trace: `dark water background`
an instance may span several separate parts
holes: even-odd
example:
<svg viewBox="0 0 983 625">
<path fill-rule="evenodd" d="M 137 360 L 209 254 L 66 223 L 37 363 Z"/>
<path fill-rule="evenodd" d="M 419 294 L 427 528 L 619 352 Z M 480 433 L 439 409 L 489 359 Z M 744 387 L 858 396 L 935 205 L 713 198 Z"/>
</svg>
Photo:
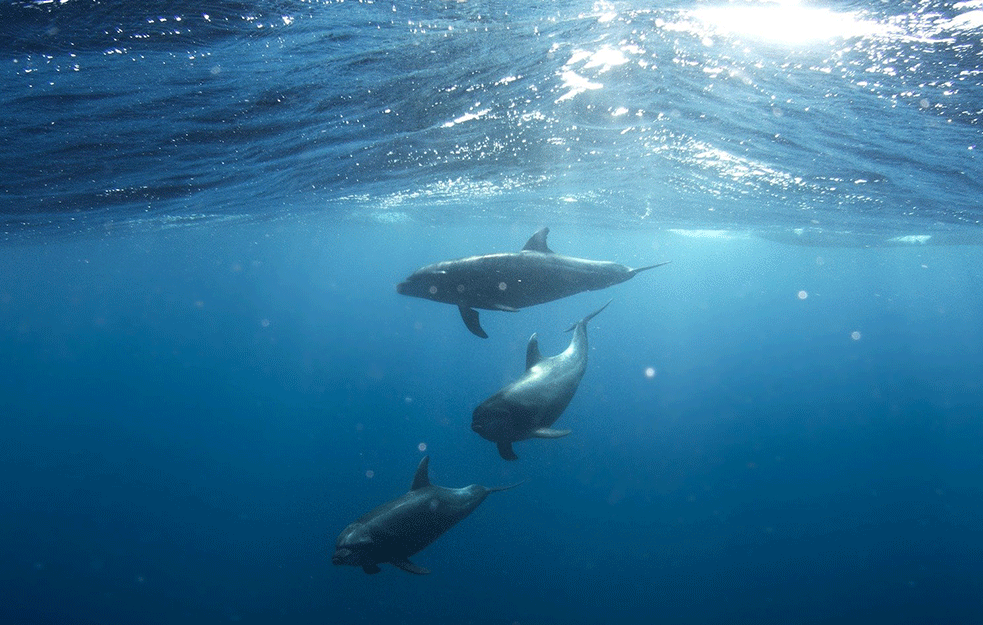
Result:
<svg viewBox="0 0 983 625">
<path fill-rule="evenodd" d="M 0 545 L 0 620 L 12 623 L 756 623 L 969 623 L 983 620 L 981 394 L 981 250 L 979 241 L 979 7 L 971 3 L 832 3 L 830 10 L 853 16 L 848 36 L 789 43 L 709 29 L 688 2 L 657 8 L 621 3 L 166 3 L 70 2 L 1 4 L 0 256 Z M 482 312 L 487 342 L 469 335 L 453 307 L 397 296 L 394 285 L 421 264 L 475 253 L 516 250 L 543 224 L 557 252 L 636 265 L 673 261 L 620 286 L 511 314 Z M 424 453 L 436 484 L 527 484 L 489 498 L 473 515 L 413 559 L 434 572 L 419 578 L 387 566 L 375 576 L 329 564 L 335 536 L 355 516 L 405 491 Z M 517 443 L 518 462 L 507 463 L 468 427 L 473 406 L 521 373 L 528 336 L 536 331 L 547 356 L 567 346 L 566 327 L 611 297 L 614 303 L 591 323 L 589 372 L 558 426 L 574 430 L 568 438 Z"/>
</svg>

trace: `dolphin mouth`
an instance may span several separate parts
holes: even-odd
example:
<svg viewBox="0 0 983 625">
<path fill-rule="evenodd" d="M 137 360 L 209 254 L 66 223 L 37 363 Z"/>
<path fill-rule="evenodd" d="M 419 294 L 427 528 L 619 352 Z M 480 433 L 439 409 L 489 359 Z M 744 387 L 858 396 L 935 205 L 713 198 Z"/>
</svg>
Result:
<svg viewBox="0 0 983 625">
<path fill-rule="evenodd" d="M 396 292 L 403 295 L 407 294 L 409 283 L 407 282 L 402 282 L 396 285 Z"/>
<path fill-rule="evenodd" d="M 497 442 L 497 437 L 492 429 L 488 428 L 485 424 L 479 423 L 472 423 L 471 429 L 482 438 L 492 442 Z"/>
<path fill-rule="evenodd" d="M 344 564 L 345 558 L 351 554 L 351 551 L 347 549 L 338 549 L 332 556 L 331 560 L 334 565 L 339 565 Z"/>
</svg>

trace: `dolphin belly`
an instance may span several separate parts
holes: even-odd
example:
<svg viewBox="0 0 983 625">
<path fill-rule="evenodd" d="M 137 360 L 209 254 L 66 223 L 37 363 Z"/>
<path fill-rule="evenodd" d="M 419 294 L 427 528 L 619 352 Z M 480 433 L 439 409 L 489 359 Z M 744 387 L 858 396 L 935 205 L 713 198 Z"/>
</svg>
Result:
<svg viewBox="0 0 983 625">
<path fill-rule="evenodd" d="M 514 310 L 550 302 L 583 292 L 602 289 L 628 279 L 627 267 L 603 261 L 592 261 L 535 252 L 515 253 L 476 258 L 473 263 L 459 268 L 459 274 L 452 270 L 448 270 L 448 279 L 458 278 L 458 284 L 452 290 L 460 295 L 456 303 L 473 308 L 489 310 Z"/>
</svg>

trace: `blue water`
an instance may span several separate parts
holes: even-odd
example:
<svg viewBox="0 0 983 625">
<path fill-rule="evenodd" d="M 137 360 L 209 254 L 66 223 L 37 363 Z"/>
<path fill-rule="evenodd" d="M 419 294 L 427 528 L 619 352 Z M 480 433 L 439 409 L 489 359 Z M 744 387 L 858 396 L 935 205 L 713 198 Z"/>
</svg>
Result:
<svg viewBox="0 0 983 625">
<path fill-rule="evenodd" d="M 0 3 L 0 471 L 0 621 L 19 624 L 248 623 L 969 623 L 983 620 L 983 422 L 982 167 L 978 154 L 983 118 L 983 5 L 977 1 L 791 4 L 585 2 L 123 2 L 61 1 Z M 454 307 L 397 295 L 394 286 L 422 264 L 474 254 L 517 250 L 543 225 L 556 252 L 637 266 L 673 261 L 621 285 L 513 313 L 481 312 L 488 341 L 469 334 Z M 497 494 L 413 560 L 433 573 L 418 578 L 385 564 L 379 576 L 329 562 L 336 535 L 356 516 L 405 492 L 422 455 L 431 456 L 431 480 L 443 486 L 526 484 Z M 589 371 L 557 427 L 574 431 L 566 439 L 517 442 L 518 462 L 507 462 L 469 427 L 474 406 L 522 373 L 527 338 L 535 331 L 547 357 L 567 346 L 564 329 L 611 298 L 614 303 L 590 323 Z"/>
</svg>

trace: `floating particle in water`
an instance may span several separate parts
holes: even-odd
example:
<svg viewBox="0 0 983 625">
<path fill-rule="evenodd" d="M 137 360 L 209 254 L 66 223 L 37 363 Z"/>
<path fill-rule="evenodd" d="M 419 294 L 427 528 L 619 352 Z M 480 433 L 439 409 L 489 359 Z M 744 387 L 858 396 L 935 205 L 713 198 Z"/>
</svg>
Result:
<svg viewBox="0 0 983 625">
<path fill-rule="evenodd" d="M 260 321 L 261 326 L 264 328 L 268 328 L 270 325 L 270 320 L 265 318 Z"/>
<path fill-rule="evenodd" d="M 405 396 L 404 399 L 404 403 L 406 404 L 410 404 L 413 402 L 413 398 L 410 396 Z"/>
<path fill-rule="evenodd" d="M 657 375 L 657 371 L 654 367 L 649 367 L 645 369 L 645 376 L 648 378 L 653 378 Z"/>
<path fill-rule="evenodd" d="M 374 471 L 372 470 L 367 470 L 365 473 L 365 474 L 368 479 L 372 479 L 374 476 Z"/>
<path fill-rule="evenodd" d="M 808 297 L 808 293 L 804 290 L 800 290 L 797 294 L 798 299 L 803 300 L 804 300 Z"/>
<path fill-rule="evenodd" d="M 507 288 L 507 286 L 505 282 L 500 282 L 498 285 L 499 290 L 501 291 L 505 291 Z"/>
<path fill-rule="evenodd" d="M 422 442 L 420 443 L 419 443 L 417 447 L 420 452 L 422 452 L 426 451 L 427 447 L 426 443 Z"/>
<path fill-rule="evenodd" d="M 851 339 L 855 341 L 859 341 L 861 338 L 861 333 L 858 331 L 853 331 L 850 335 Z"/>
</svg>

